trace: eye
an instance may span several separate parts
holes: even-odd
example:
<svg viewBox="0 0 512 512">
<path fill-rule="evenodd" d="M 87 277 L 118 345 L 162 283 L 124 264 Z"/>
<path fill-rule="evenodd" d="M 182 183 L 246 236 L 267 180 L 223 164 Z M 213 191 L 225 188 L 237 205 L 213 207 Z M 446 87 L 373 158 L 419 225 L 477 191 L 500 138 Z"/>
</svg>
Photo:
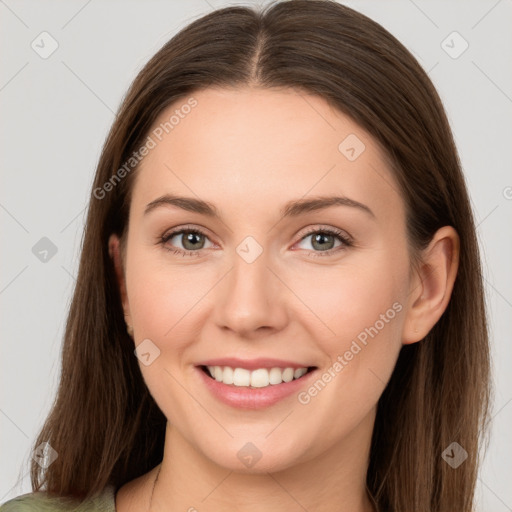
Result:
<svg viewBox="0 0 512 512">
<path fill-rule="evenodd" d="M 160 242 L 164 247 L 166 249 L 176 254 L 181 254 L 184 256 L 197 256 L 201 250 L 206 248 L 205 245 L 205 240 L 209 239 L 202 231 L 196 228 L 180 228 L 167 233 L 162 236 Z M 183 248 L 177 247 L 176 249 L 176 244 L 181 244 Z"/>
<path fill-rule="evenodd" d="M 206 234 L 198 228 L 179 227 L 163 235 L 159 241 L 165 249 L 170 251 L 175 254 L 180 254 L 183 256 L 198 256 L 203 249 L 206 249 L 205 242 L 209 240 Z M 308 250 L 308 254 L 314 257 L 325 256 L 329 256 L 353 245 L 351 238 L 343 231 L 333 228 L 317 228 L 310 229 L 301 239 L 299 244 L 304 243 L 307 239 L 311 237 L 311 244 L 313 251 L 303 247 L 301 248 Z M 337 239 L 339 244 L 335 245 Z"/>
<path fill-rule="evenodd" d="M 348 247 L 352 246 L 352 242 L 349 236 L 342 231 L 334 228 L 314 228 L 301 238 L 300 243 L 304 243 L 308 238 L 312 237 L 310 243 L 314 250 L 309 252 L 310 255 L 316 257 L 332 255 Z M 336 239 L 340 242 L 338 246 L 335 245 Z"/>
</svg>

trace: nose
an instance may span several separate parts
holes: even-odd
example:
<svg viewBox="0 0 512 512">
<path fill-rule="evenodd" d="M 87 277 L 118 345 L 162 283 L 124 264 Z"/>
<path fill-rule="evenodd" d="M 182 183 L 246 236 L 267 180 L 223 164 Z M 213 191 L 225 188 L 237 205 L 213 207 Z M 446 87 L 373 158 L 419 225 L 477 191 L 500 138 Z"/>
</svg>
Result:
<svg viewBox="0 0 512 512">
<path fill-rule="evenodd" d="M 283 279 L 267 257 L 268 253 L 264 252 L 252 262 L 248 262 L 237 253 L 234 254 L 233 265 L 217 287 L 214 310 L 214 320 L 218 327 L 225 331 L 231 331 L 241 337 L 250 339 L 268 335 L 283 329 L 288 321 L 288 313 L 286 303 L 287 298 L 292 295 L 283 283 Z"/>
</svg>

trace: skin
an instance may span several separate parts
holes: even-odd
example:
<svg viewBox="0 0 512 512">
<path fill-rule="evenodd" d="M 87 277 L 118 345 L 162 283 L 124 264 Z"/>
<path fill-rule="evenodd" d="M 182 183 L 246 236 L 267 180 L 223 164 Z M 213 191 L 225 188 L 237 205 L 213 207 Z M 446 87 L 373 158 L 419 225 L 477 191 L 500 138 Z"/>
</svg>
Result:
<svg viewBox="0 0 512 512">
<path fill-rule="evenodd" d="M 440 229 L 422 255 L 422 264 L 413 270 L 406 236 L 404 203 L 381 148 L 366 131 L 318 97 L 289 89 L 273 90 L 246 87 L 239 89 L 206 89 L 193 95 L 199 104 L 142 160 L 133 191 L 125 255 L 120 252 L 119 239 L 112 234 L 108 246 L 116 267 L 127 324 L 133 326 L 135 346 L 148 337 L 161 353 L 148 367 L 139 362 L 146 384 L 168 421 L 163 462 L 150 472 L 120 488 L 115 500 L 118 512 L 148 510 L 156 473 L 160 470 L 150 510 L 244 511 L 336 511 L 365 512 L 374 510 L 364 487 L 377 402 L 390 378 L 402 345 L 421 341 L 446 309 L 457 270 L 459 245 L 457 234 L 450 226 Z M 205 359 L 226 356 L 245 358 L 268 357 L 306 361 L 326 372 L 364 329 L 372 326 L 397 302 L 402 308 L 308 404 L 300 404 L 295 395 L 262 410 L 238 410 L 216 400 L 200 380 L 194 366 Z M 283 219 L 279 211 L 287 201 L 334 194 L 346 196 L 367 206 L 374 214 L 349 206 L 335 206 Z M 145 206 L 166 192 L 201 199 L 216 205 L 222 220 L 164 205 L 144 215 Z M 349 234 L 354 245 L 346 246 L 334 236 L 316 244 L 307 229 L 331 227 Z M 247 236 L 252 236 L 264 250 L 254 262 L 248 264 L 235 250 Z M 352 162 L 337 147 L 351 133 L 365 143 L 365 150 Z M 184 235 L 176 235 L 164 245 L 158 243 L 163 235 L 183 226 L 201 229 L 206 235 L 188 244 Z M 255 465 L 247 469 L 236 454 L 249 441 L 263 454 Z M 166 108 L 154 125 L 167 119 L 184 101 Z M 174 254 L 166 248 L 197 250 L 199 257 Z"/>
</svg>

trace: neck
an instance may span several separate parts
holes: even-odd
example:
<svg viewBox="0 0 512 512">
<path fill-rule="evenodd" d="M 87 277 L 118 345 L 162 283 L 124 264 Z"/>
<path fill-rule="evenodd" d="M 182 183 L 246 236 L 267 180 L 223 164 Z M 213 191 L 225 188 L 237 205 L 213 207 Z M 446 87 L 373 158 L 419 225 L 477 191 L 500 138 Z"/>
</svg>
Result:
<svg viewBox="0 0 512 512">
<path fill-rule="evenodd" d="M 366 475 L 370 444 L 374 421 L 374 411 L 347 437 L 337 445 L 318 456 L 276 472 L 245 473 L 220 467 L 195 449 L 171 424 L 167 423 L 164 456 L 161 466 L 153 472 L 150 512 L 183 510 L 192 512 L 203 510 L 237 510 L 241 512 L 261 512 L 265 511 L 284 512 L 320 509 L 326 512 L 374 512 L 374 508 L 366 491 Z"/>
</svg>

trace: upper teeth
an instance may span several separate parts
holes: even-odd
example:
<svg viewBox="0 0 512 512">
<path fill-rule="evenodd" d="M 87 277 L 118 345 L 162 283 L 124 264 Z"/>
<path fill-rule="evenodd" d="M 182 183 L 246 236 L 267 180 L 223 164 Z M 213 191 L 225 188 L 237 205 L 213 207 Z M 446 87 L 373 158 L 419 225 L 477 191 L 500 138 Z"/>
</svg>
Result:
<svg viewBox="0 0 512 512">
<path fill-rule="evenodd" d="M 308 372 L 306 367 L 294 369 L 289 367 L 284 369 L 276 367 L 269 370 L 264 368 L 258 369 L 252 371 L 242 368 L 232 368 L 227 366 L 223 367 L 217 366 L 208 366 L 209 373 L 216 380 L 225 384 L 231 384 L 238 386 L 266 387 L 270 385 L 274 385 L 292 381 L 301 377 Z"/>
</svg>

